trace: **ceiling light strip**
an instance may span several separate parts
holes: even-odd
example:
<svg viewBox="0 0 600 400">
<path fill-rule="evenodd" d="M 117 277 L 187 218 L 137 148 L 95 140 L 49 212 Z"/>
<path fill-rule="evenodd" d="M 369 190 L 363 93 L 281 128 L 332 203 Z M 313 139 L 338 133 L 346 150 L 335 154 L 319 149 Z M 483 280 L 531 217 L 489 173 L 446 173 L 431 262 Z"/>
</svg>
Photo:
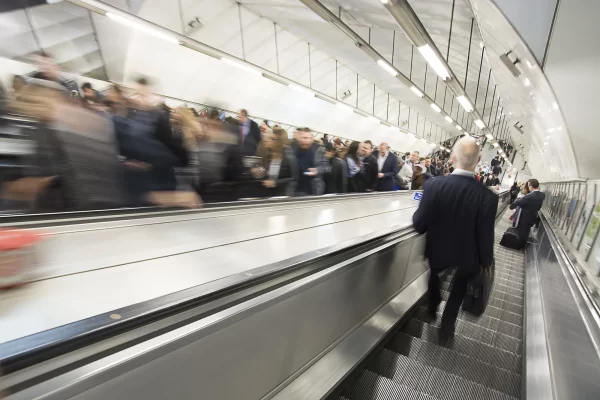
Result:
<svg viewBox="0 0 600 400">
<path fill-rule="evenodd" d="M 407 0 L 387 1 L 382 0 L 382 4 L 390 14 L 396 21 L 413 45 L 417 47 L 425 59 L 442 79 L 466 111 L 473 114 L 474 119 L 482 119 L 482 117 L 474 108 L 464 89 L 460 84 L 456 76 L 446 61 L 441 54 L 435 43 L 414 11 Z"/>
</svg>

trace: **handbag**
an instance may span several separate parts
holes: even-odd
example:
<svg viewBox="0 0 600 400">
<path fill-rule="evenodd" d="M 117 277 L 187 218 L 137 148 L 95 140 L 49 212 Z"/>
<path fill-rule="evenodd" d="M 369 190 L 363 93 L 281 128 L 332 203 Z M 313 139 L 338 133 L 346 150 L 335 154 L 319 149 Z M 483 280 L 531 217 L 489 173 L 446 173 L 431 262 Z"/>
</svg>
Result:
<svg viewBox="0 0 600 400">
<path fill-rule="evenodd" d="M 464 311 L 475 316 L 480 316 L 485 312 L 494 281 L 495 271 L 495 262 L 493 262 L 491 266 L 487 268 L 482 268 L 479 273 L 468 280 L 466 295 L 463 301 L 462 307 Z"/>
<path fill-rule="evenodd" d="M 518 250 L 522 247 L 521 244 L 521 240 L 517 228 L 511 227 L 506 230 L 506 231 L 503 235 L 500 244 L 501 246 L 513 249 Z"/>
</svg>

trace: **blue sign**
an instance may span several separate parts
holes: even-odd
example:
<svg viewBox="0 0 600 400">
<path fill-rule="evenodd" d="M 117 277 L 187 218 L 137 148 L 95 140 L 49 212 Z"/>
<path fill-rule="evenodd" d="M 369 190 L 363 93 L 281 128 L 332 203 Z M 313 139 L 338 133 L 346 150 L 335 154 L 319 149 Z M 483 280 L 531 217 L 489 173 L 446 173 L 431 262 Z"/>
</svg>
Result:
<svg viewBox="0 0 600 400">
<path fill-rule="evenodd" d="M 423 193 L 421 192 L 415 192 L 414 195 L 413 199 L 416 201 L 421 201 L 423 196 Z"/>
</svg>

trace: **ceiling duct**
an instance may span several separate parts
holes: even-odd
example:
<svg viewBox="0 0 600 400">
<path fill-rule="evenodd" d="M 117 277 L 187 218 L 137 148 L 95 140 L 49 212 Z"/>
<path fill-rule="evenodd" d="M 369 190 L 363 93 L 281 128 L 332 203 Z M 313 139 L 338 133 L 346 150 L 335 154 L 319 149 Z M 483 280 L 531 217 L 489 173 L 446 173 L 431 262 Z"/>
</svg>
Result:
<svg viewBox="0 0 600 400">
<path fill-rule="evenodd" d="M 512 51 L 510 51 L 500 56 L 500 59 L 502 62 L 512 74 L 515 78 L 517 78 L 521 75 L 521 71 L 517 68 L 516 64 L 520 63 L 520 60 L 516 57 L 514 61 L 509 58 L 509 56 Z"/>
<path fill-rule="evenodd" d="M 513 125 L 513 126 L 516 130 L 522 134 L 524 134 L 523 125 L 518 122 Z"/>
</svg>

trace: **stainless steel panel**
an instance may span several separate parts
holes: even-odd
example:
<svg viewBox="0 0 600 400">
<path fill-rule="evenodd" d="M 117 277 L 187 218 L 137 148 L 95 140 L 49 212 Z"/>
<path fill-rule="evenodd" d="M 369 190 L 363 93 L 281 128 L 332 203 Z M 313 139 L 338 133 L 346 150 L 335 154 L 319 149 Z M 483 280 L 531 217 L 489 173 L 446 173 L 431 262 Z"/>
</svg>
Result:
<svg viewBox="0 0 600 400">
<path fill-rule="evenodd" d="M 526 252 L 525 283 L 525 316 L 524 327 L 525 331 L 524 362 L 524 376 L 522 388 L 523 398 L 529 400 L 548 400 L 553 398 L 552 385 L 548 352 L 546 347 L 547 337 L 544 318 L 537 258 L 534 250 L 530 246 Z"/>
<path fill-rule="evenodd" d="M 600 354 L 597 342 L 599 329 L 597 316 L 591 310 L 591 303 L 586 302 L 583 292 L 577 288 L 576 274 L 570 270 L 569 262 L 564 255 L 553 233 L 545 221 L 540 228 L 542 239 L 536 247 L 535 259 L 527 264 L 526 356 L 527 363 L 526 386 L 527 399 L 588 399 L 597 397 L 600 392 Z M 528 251 L 528 257 L 533 252 L 531 247 Z"/>
<path fill-rule="evenodd" d="M 37 280 L 54 278 L 62 276 L 195 251 L 313 228 L 414 208 L 417 203 L 408 196 L 388 197 L 345 201 L 322 204 L 317 208 L 310 203 L 284 208 L 278 207 L 274 209 L 266 208 L 258 211 L 231 215 L 220 213 L 164 217 L 108 223 L 92 223 L 81 225 L 55 227 L 43 229 L 50 237 L 41 246 L 40 258 L 43 262 L 36 272 Z"/>
<path fill-rule="evenodd" d="M 155 239 L 161 235 L 170 236 L 174 243 L 180 237 L 194 236 L 199 240 L 195 246 L 202 250 L 183 252 L 139 262 L 121 263 L 87 271 L 85 265 L 93 262 L 90 252 L 77 251 L 78 241 L 60 246 L 51 239 L 48 245 L 64 259 L 79 257 L 80 271 L 52 279 L 46 279 L 27 285 L 19 291 L 0 293 L 0 306 L 3 312 L 3 328 L 0 332 L 0 343 L 162 296 L 177 291 L 240 274 L 252 274 L 252 270 L 310 252 L 346 243 L 360 237 L 410 225 L 415 206 L 407 207 L 402 201 L 388 200 L 384 205 L 380 200 L 355 204 L 344 209 L 343 205 L 325 206 L 318 210 L 262 213 L 253 217 L 253 231 L 262 233 L 257 238 L 205 249 L 200 237 L 211 237 L 216 233 L 211 225 L 218 225 L 220 219 L 198 221 L 202 228 L 193 227 L 194 235 L 179 228 L 179 224 L 166 224 L 162 233 L 157 228 Z M 106 257 L 96 261 L 101 265 L 111 257 L 117 260 L 119 254 L 127 255 L 131 244 L 124 237 L 107 235 L 104 239 L 110 240 L 114 247 Z M 239 236 L 249 235 L 241 231 L 249 226 L 245 218 L 238 216 L 227 224 L 232 235 L 239 229 Z M 94 234 L 113 230 L 78 232 L 78 234 L 90 234 L 90 241 L 101 240 Z M 146 226 L 137 226 L 138 235 L 145 236 Z M 42 318 L 38 317 L 40 309 L 53 310 Z M 296 228 L 302 223 L 303 229 L 289 229 L 294 223 Z M 151 252 L 151 240 L 146 251 Z M 189 242 L 181 246 L 192 246 Z M 90 248 L 95 243 L 87 243 Z"/>
<path fill-rule="evenodd" d="M 234 307 L 207 319 L 198 321 L 74 371 L 45 383 L 10 396 L 11 400 L 32 398 L 36 395 L 41 399 L 129 399 L 133 398 L 156 399 L 196 399 L 200 396 L 209 399 L 259 399 L 280 384 L 312 363 L 366 320 L 401 290 L 414 238 L 387 245 Z"/>
</svg>

